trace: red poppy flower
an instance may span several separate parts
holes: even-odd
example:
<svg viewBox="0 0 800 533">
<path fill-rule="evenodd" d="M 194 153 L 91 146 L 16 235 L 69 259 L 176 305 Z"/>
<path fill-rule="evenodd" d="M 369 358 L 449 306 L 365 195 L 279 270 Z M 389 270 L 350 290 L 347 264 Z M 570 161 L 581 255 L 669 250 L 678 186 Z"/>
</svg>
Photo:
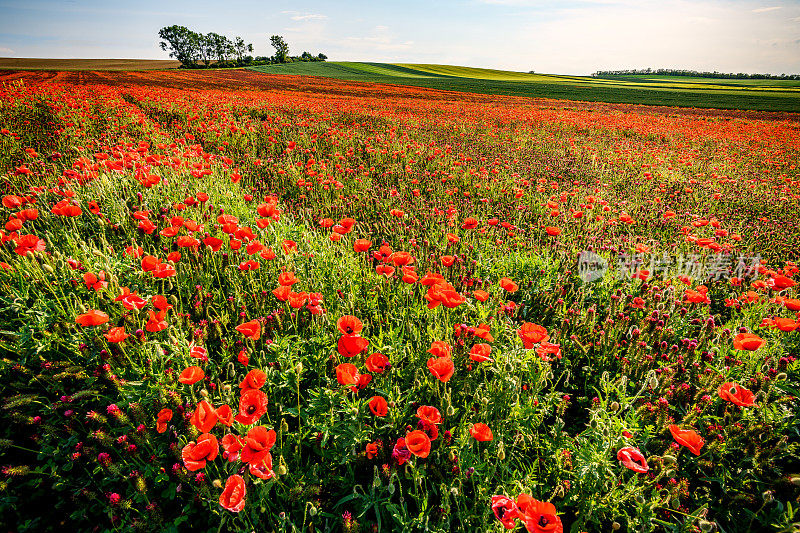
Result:
<svg viewBox="0 0 800 533">
<path fill-rule="evenodd" d="M 447 342 L 443 341 L 433 341 L 430 348 L 427 352 L 436 357 L 440 358 L 451 357 L 452 352 L 452 348 Z"/>
<path fill-rule="evenodd" d="M 555 507 L 552 503 L 539 501 L 528 497 L 525 502 L 523 511 L 520 517 L 529 533 L 563 533 L 563 526 L 559 517 L 557 516 Z M 521 512 L 524 506 L 520 504 L 521 494 L 517 503 L 518 507 Z"/>
<path fill-rule="evenodd" d="M 248 389 L 242 391 L 239 403 L 239 412 L 235 419 L 238 422 L 245 425 L 251 425 L 261 418 L 267 411 L 268 402 L 267 395 L 263 392 L 257 389 Z"/>
<path fill-rule="evenodd" d="M 203 241 L 204 244 L 210 248 L 214 252 L 219 251 L 224 241 L 222 239 L 214 237 L 206 237 Z"/>
<path fill-rule="evenodd" d="M 260 337 L 261 327 L 259 322 L 255 320 L 250 321 L 239 325 L 234 329 L 246 337 L 252 340 L 258 340 Z"/>
<path fill-rule="evenodd" d="M 273 295 L 280 301 L 284 302 L 288 301 L 292 293 L 291 287 L 289 286 L 280 285 L 280 286 L 272 291 Z"/>
<path fill-rule="evenodd" d="M 355 252 L 359 253 L 368 251 L 372 244 L 372 242 L 368 240 L 364 239 L 358 239 L 354 241 L 353 247 Z"/>
<path fill-rule="evenodd" d="M 372 353 L 365 361 L 365 366 L 370 372 L 379 374 L 383 372 L 390 366 L 388 358 L 384 355 L 379 353 Z"/>
<path fill-rule="evenodd" d="M 491 347 L 489 344 L 481 343 L 473 346 L 470 352 L 470 360 L 478 362 L 493 361 L 489 356 L 491 352 Z"/>
<path fill-rule="evenodd" d="M 369 409 L 375 416 L 379 417 L 383 417 L 387 416 L 388 412 L 388 406 L 387 402 L 383 397 L 379 396 L 373 396 L 369 401 Z"/>
<path fill-rule="evenodd" d="M 191 471 L 195 471 L 205 467 L 207 461 L 212 461 L 217 457 L 219 450 L 219 445 L 216 437 L 208 433 L 204 433 L 198 437 L 197 442 L 192 441 L 182 448 L 182 458 L 187 469 Z"/>
<path fill-rule="evenodd" d="M 448 267 L 452 266 L 455 262 L 455 256 L 449 255 L 445 255 L 440 258 L 442 265 Z"/>
<path fill-rule="evenodd" d="M 167 322 L 164 320 L 166 315 L 166 310 L 162 310 L 156 313 L 151 310 L 149 313 L 149 319 L 144 328 L 149 332 L 159 332 L 165 330 L 168 326 Z"/>
<path fill-rule="evenodd" d="M 191 346 L 189 353 L 190 357 L 197 359 L 203 362 L 208 362 L 209 360 L 207 353 L 207 351 L 204 347 L 198 346 Z"/>
<path fill-rule="evenodd" d="M 290 286 L 300 281 L 293 272 L 282 272 L 279 276 L 278 281 L 280 285 L 285 286 Z"/>
<path fill-rule="evenodd" d="M 290 255 L 298 252 L 297 243 L 293 241 L 289 240 L 284 240 L 282 243 L 282 250 L 286 255 Z"/>
<path fill-rule="evenodd" d="M 433 424 L 437 424 L 437 425 L 442 423 L 442 418 L 440 413 L 438 409 L 432 406 L 421 406 L 417 409 L 416 414 L 421 420 L 425 420 Z"/>
<path fill-rule="evenodd" d="M 718 390 L 719 397 L 741 407 L 745 407 L 756 406 L 754 399 L 754 394 L 749 390 L 733 382 L 728 382 L 721 385 Z"/>
<path fill-rule="evenodd" d="M 264 459 L 258 463 L 252 462 L 249 463 L 249 470 L 250 474 L 264 480 L 268 480 L 274 477 L 273 464 L 273 459 L 271 453 L 267 453 Z"/>
<path fill-rule="evenodd" d="M 452 359 L 449 357 L 438 357 L 434 358 L 430 358 L 427 363 L 427 366 L 430 372 L 438 379 L 443 382 L 448 382 L 454 373 L 454 365 Z"/>
<path fill-rule="evenodd" d="M 481 442 L 493 441 L 493 434 L 490 428 L 486 424 L 482 423 L 475 423 L 470 429 L 469 431 L 472 437 Z"/>
<path fill-rule="evenodd" d="M 239 386 L 243 391 L 251 389 L 261 389 L 266 382 L 267 378 L 267 374 L 263 371 L 258 369 L 254 369 L 249 371 Z"/>
<path fill-rule="evenodd" d="M 165 408 L 160 410 L 157 416 L 156 427 L 158 433 L 162 433 L 166 432 L 168 422 L 172 419 L 173 415 L 173 411 Z"/>
<path fill-rule="evenodd" d="M 205 378 L 205 374 L 201 367 L 195 366 L 190 366 L 183 370 L 178 379 L 179 382 L 184 384 L 191 385 Z"/>
<path fill-rule="evenodd" d="M 693 430 L 681 430 L 678 426 L 673 424 L 668 427 L 675 441 L 689 449 L 694 455 L 698 456 L 700 455 L 700 451 L 704 444 L 704 440 Z"/>
<path fill-rule="evenodd" d="M 359 335 L 342 335 L 337 344 L 337 349 L 340 354 L 345 357 L 353 357 L 363 351 L 369 343 L 369 340 L 363 338 Z"/>
<path fill-rule="evenodd" d="M 366 446 L 365 452 L 366 452 L 367 459 L 372 459 L 376 457 L 378 453 L 378 445 L 375 443 L 368 443 Z"/>
<path fill-rule="evenodd" d="M 245 444 L 241 451 L 241 460 L 246 463 L 258 463 L 264 460 L 276 442 L 276 432 L 273 430 L 268 430 L 263 426 L 256 426 L 249 430 L 245 439 Z"/>
<path fill-rule="evenodd" d="M 551 361 L 553 357 L 560 359 L 562 358 L 561 352 L 560 345 L 547 342 L 548 341 L 542 341 L 539 346 L 536 350 L 537 355 L 544 361 Z"/>
<path fill-rule="evenodd" d="M 649 466 L 648 466 L 645 458 L 639 449 L 634 447 L 624 447 L 619 450 L 617 454 L 617 459 L 626 467 L 638 473 L 645 473 L 649 471 Z"/>
<path fill-rule="evenodd" d="M 204 400 L 197 404 L 197 406 L 190 420 L 191 423 L 195 426 L 203 433 L 208 433 L 214 426 L 218 420 L 218 416 L 213 406 L 208 401 Z"/>
<path fill-rule="evenodd" d="M 741 350 L 754 351 L 761 347 L 765 342 L 765 340 L 754 334 L 750 333 L 739 333 L 734 339 L 734 349 Z"/>
<path fill-rule="evenodd" d="M 546 233 L 550 236 L 556 236 L 560 235 L 562 231 L 561 228 L 557 227 L 547 226 L 545 229 Z"/>
<path fill-rule="evenodd" d="M 219 422 L 227 427 L 231 427 L 234 421 L 233 412 L 230 406 L 225 403 L 216 409 L 216 413 L 218 418 L 218 422 Z"/>
<path fill-rule="evenodd" d="M 359 334 L 363 328 L 362 322 L 356 317 L 349 315 L 341 316 L 337 321 L 337 328 L 342 335 L 348 335 Z"/>
<path fill-rule="evenodd" d="M 94 309 L 80 315 L 76 319 L 77 324 L 84 327 L 101 325 L 107 323 L 109 320 L 109 315 L 101 311 Z"/>
<path fill-rule="evenodd" d="M 514 529 L 516 526 L 516 520 L 519 515 L 519 510 L 514 500 L 502 495 L 494 495 L 491 499 L 491 508 L 496 518 L 501 521 L 501 522 L 506 529 Z"/>
<path fill-rule="evenodd" d="M 104 335 L 108 342 L 115 343 L 119 343 L 124 341 L 129 335 L 125 333 L 124 327 L 114 327 L 104 334 Z"/>
<path fill-rule="evenodd" d="M 523 341 L 525 349 L 529 349 L 533 348 L 534 344 L 540 343 L 549 339 L 549 335 L 543 326 L 528 322 L 525 322 L 518 331 L 518 335 Z"/>
<path fill-rule="evenodd" d="M 356 385 L 359 381 L 360 373 L 355 365 L 348 363 L 344 363 L 337 365 L 336 370 L 337 381 L 342 385 Z"/>
<path fill-rule="evenodd" d="M 239 512 L 244 508 L 246 493 L 246 486 L 242 477 L 235 474 L 229 477 L 222 493 L 219 498 L 219 502 L 222 507 L 232 512 Z"/>
<path fill-rule="evenodd" d="M 501 287 L 505 290 L 510 293 L 514 293 L 519 289 L 518 285 L 509 278 L 505 277 L 499 281 Z"/>
<path fill-rule="evenodd" d="M 481 290 L 475 290 L 474 292 L 473 290 L 473 295 L 477 300 L 481 302 L 485 302 L 489 297 L 490 296 L 488 292 Z"/>
<path fill-rule="evenodd" d="M 415 430 L 406 435 L 405 440 L 405 444 L 408 450 L 417 457 L 424 458 L 428 457 L 431 449 L 431 440 L 425 432 L 419 430 Z"/>
<path fill-rule="evenodd" d="M 221 443 L 224 450 L 224 455 L 230 463 L 239 460 L 240 455 L 239 453 L 245 444 L 245 439 L 239 436 L 231 434 L 226 434 L 222 439 Z"/>
</svg>

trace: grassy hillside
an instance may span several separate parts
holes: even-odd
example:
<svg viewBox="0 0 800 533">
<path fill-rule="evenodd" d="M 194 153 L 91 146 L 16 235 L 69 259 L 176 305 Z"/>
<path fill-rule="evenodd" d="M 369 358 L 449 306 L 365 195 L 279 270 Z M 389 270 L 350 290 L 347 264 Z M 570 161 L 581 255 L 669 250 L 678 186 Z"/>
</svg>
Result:
<svg viewBox="0 0 800 533">
<path fill-rule="evenodd" d="M 322 63 L 299 63 L 253 67 L 257 71 L 272 74 L 319 76 L 345 80 L 396 84 L 446 90 L 491 94 L 618 103 L 708 108 L 741 109 L 769 111 L 800 112 L 800 82 L 768 80 L 737 80 L 657 76 L 626 76 L 598 78 L 539 74 L 445 65 L 369 63 L 363 62 L 326 62 Z"/>
</svg>

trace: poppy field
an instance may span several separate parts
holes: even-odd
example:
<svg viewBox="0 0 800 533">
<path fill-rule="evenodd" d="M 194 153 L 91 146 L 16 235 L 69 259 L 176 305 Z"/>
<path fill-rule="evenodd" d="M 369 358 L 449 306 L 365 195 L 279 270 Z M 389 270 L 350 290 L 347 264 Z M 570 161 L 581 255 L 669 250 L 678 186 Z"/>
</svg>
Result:
<svg viewBox="0 0 800 533">
<path fill-rule="evenodd" d="M 502 97 L 267 75 L 249 71 L 166 73 L 7 73 L 0 77 L 0 215 L 0 524 L 9 531 L 529 531 L 796 532 L 800 526 L 800 266 L 800 117 Z"/>
</svg>

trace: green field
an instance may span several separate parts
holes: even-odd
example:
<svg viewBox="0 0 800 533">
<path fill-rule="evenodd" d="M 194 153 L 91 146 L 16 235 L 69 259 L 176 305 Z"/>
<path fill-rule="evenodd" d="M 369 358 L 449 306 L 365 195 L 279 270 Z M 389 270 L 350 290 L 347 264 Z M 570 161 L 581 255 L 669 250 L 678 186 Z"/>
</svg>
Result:
<svg viewBox="0 0 800 533">
<path fill-rule="evenodd" d="M 446 65 L 370 63 L 366 62 L 289 63 L 251 68 L 262 73 L 317 76 L 353 81 L 385 83 L 474 93 L 633 104 L 791 112 L 800 112 L 800 81 L 774 80 L 743 80 L 656 76 L 605 76 L 601 78 L 539 74 Z"/>
</svg>

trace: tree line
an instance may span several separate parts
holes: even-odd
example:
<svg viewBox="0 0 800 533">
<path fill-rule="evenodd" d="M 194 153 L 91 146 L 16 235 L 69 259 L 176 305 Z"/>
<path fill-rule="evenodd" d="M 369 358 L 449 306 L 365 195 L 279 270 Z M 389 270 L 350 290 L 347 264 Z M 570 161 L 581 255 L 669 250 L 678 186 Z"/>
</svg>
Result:
<svg viewBox="0 0 800 533">
<path fill-rule="evenodd" d="M 212 66 L 216 68 L 235 67 L 299 61 L 323 61 L 328 58 L 322 53 L 315 55 L 305 52 L 298 56 L 289 56 L 289 46 L 281 36 L 276 35 L 270 36 L 270 43 L 276 54 L 270 57 L 252 55 L 254 49 L 252 43 L 247 43 L 240 37 L 231 38 L 212 32 L 205 34 L 193 31 L 184 26 L 174 25 L 161 28 L 158 33 L 161 49 L 169 52 L 169 56 L 181 62 L 181 68 L 200 68 Z"/>
<path fill-rule="evenodd" d="M 766 74 L 730 73 L 699 71 L 683 69 L 655 69 L 648 68 L 644 69 L 602 70 L 593 73 L 592 77 L 607 76 L 648 75 L 659 75 L 710 78 L 731 79 L 763 79 L 786 80 L 800 80 L 800 75 L 796 74 L 789 75 L 785 74 L 776 75 Z"/>
</svg>

